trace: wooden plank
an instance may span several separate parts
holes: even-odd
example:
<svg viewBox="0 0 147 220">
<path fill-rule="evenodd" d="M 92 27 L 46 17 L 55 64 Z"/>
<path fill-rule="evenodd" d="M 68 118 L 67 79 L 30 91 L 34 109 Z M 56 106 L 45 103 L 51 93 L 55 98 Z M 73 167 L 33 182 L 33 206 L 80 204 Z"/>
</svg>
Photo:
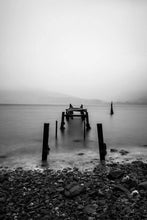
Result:
<svg viewBox="0 0 147 220">
<path fill-rule="evenodd" d="M 73 114 L 71 115 L 66 115 L 64 116 L 71 117 L 82 117 L 82 115 L 80 114 Z M 84 114 L 84 116 L 85 116 L 85 115 Z"/>
<path fill-rule="evenodd" d="M 87 109 L 79 108 L 70 108 L 65 110 L 68 112 L 75 111 L 83 112 L 87 112 Z"/>
</svg>

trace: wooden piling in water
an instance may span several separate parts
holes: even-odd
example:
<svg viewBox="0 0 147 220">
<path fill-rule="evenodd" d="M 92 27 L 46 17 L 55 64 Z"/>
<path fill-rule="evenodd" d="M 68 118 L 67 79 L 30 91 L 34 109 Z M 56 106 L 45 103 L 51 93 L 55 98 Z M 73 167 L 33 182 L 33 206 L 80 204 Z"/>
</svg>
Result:
<svg viewBox="0 0 147 220">
<path fill-rule="evenodd" d="M 87 130 L 91 129 L 89 122 L 89 116 L 87 111 L 86 114 L 86 124 Z"/>
<path fill-rule="evenodd" d="M 86 136 L 85 123 L 85 118 L 84 120 L 84 124 L 83 122 L 84 126 L 84 141 Z"/>
<path fill-rule="evenodd" d="M 64 119 L 65 114 L 66 113 L 62 112 L 61 123 L 60 129 L 63 130 L 65 129 L 64 124 L 65 124 Z"/>
<path fill-rule="evenodd" d="M 55 130 L 55 137 L 57 140 L 58 132 L 58 121 L 56 119 Z"/>
<path fill-rule="evenodd" d="M 103 161 L 105 161 L 106 151 L 106 144 L 104 143 L 103 134 L 102 124 L 97 124 L 98 139 L 99 145 L 99 151 L 100 159 L 101 163 Z"/>
<path fill-rule="evenodd" d="M 42 161 L 47 161 L 47 157 L 49 153 L 49 147 L 48 143 L 49 135 L 49 123 L 44 123 L 43 137 L 43 141 L 42 154 Z"/>
<path fill-rule="evenodd" d="M 113 106 L 113 102 L 111 102 L 111 103 L 110 115 L 113 115 L 114 113 Z"/>
</svg>

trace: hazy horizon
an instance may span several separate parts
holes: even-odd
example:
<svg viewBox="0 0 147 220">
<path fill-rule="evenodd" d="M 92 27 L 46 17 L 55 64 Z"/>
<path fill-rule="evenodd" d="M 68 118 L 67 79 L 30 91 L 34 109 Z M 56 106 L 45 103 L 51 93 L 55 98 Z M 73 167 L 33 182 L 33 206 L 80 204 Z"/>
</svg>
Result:
<svg viewBox="0 0 147 220">
<path fill-rule="evenodd" d="M 0 86 L 1 90 L 10 91 L 49 91 L 65 94 L 71 96 L 90 99 L 98 99 L 107 101 L 116 100 L 124 101 L 147 96 L 147 27 L 147 1 L 143 0 L 73 0 L 4 0 L 0 0 Z"/>
<path fill-rule="evenodd" d="M 132 99 L 109 100 L 103 99 L 85 98 L 78 96 L 70 96 L 69 94 L 65 94 L 51 91 L 35 90 L 0 90 L 0 104 L 26 104 L 33 105 L 31 104 L 40 105 L 53 104 L 63 105 L 61 104 L 69 105 L 69 103 L 73 103 L 72 104 L 77 106 L 82 104 L 87 105 L 91 104 L 90 105 L 110 103 L 112 100 L 114 104 L 118 103 L 143 104 L 147 104 L 147 95 L 141 96 L 136 96 L 136 98 Z"/>
</svg>

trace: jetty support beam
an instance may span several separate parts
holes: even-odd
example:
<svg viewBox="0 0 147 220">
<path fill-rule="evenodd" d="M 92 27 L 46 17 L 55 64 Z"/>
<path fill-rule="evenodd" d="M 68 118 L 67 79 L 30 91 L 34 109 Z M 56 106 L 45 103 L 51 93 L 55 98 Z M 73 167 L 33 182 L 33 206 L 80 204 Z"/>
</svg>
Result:
<svg viewBox="0 0 147 220">
<path fill-rule="evenodd" d="M 86 124 L 87 130 L 91 129 L 89 122 L 89 116 L 87 111 L 86 114 Z"/>
<path fill-rule="evenodd" d="M 104 143 L 103 134 L 102 124 L 97 124 L 98 139 L 99 145 L 99 151 L 100 159 L 101 163 L 105 162 L 105 157 L 107 153 L 106 148 L 106 144 Z"/>
<path fill-rule="evenodd" d="M 44 123 L 43 139 L 42 156 L 42 161 L 47 161 L 47 157 L 49 153 L 49 149 L 50 151 L 48 143 L 49 135 L 49 123 Z"/>
<path fill-rule="evenodd" d="M 63 130 L 65 129 L 64 124 L 65 126 L 64 118 L 65 114 L 66 113 L 62 112 L 61 123 L 60 129 Z"/>
<path fill-rule="evenodd" d="M 113 115 L 114 113 L 113 106 L 113 102 L 111 102 L 111 103 L 110 115 Z"/>
</svg>

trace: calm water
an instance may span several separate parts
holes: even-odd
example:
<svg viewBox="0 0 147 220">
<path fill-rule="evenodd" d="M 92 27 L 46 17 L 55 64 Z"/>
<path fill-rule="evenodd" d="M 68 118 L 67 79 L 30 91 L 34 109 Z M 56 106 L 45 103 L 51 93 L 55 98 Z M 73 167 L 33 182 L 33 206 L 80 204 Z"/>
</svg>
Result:
<svg viewBox="0 0 147 220">
<path fill-rule="evenodd" d="M 92 129 L 86 134 L 86 139 L 84 142 L 83 133 L 83 123 L 78 117 L 65 124 L 66 129 L 63 134 L 58 128 L 58 139 L 55 141 L 55 121 L 58 120 L 58 127 L 60 127 L 61 117 L 61 112 L 65 110 L 68 106 L 53 105 L 43 106 L 17 105 L 0 105 L 0 162 L 2 163 L 9 160 L 9 164 L 15 161 L 20 162 L 19 159 L 25 163 L 25 159 L 30 157 L 41 158 L 43 127 L 43 123 L 50 123 L 50 130 L 49 143 L 51 150 L 51 154 L 56 154 L 61 153 L 65 155 L 70 155 L 71 152 L 97 152 L 98 146 L 96 124 L 101 122 L 103 125 L 104 139 L 108 147 L 133 147 L 135 146 L 140 147 L 147 146 L 147 105 L 114 105 L 114 110 L 115 114 L 111 117 L 109 113 L 111 107 L 107 105 L 83 106 L 88 108 L 90 124 Z"/>
</svg>

